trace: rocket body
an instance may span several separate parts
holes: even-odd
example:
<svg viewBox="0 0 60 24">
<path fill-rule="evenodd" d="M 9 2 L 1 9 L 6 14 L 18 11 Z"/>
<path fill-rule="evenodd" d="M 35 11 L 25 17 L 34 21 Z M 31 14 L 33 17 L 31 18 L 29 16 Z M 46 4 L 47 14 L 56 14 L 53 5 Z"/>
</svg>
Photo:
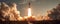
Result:
<svg viewBox="0 0 60 24">
<path fill-rule="evenodd" d="M 30 5 L 31 5 L 29 1 L 29 7 L 30 9 Z"/>
</svg>

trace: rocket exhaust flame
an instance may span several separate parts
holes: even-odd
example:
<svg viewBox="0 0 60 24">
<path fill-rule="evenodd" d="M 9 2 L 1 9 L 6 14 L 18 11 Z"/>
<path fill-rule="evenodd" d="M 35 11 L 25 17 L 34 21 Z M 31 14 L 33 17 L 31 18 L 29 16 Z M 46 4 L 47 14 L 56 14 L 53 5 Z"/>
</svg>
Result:
<svg viewBox="0 0 60 24">
<path fill-rule="evenodd" d="M 28 8 L 28 16 L 31 16 L 31 8 Z"/>
</svg>

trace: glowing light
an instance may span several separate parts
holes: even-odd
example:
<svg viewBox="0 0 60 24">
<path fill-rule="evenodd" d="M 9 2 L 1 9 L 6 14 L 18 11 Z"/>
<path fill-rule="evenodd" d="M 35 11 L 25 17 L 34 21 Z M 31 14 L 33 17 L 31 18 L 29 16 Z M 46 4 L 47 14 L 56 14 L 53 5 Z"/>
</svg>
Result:
<svg viewBox="0 0 60 24">
<path fill-rule="evenodd" d="M 28 8 L 28 16 L 31 16 L 31 8 Z"/>
<path fill-rule="evenodd" d="M 29 17 L 26 16 L 23 18 L 27 19 Z"/>
</svg>

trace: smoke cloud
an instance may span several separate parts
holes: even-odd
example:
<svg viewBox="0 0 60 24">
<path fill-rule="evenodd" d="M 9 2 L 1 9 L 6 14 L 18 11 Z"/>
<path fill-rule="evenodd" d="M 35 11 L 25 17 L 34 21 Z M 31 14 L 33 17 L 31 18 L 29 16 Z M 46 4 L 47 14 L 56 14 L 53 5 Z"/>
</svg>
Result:
<svg viewBox="0 0 60 24">
<path fill-rule="evenodd" d="M 9 21 L 7 20 L 14 21 L 18 21 L 20 16 L 20 12 L 18 11 L 16 7 L 17 5 L 14 3 L 12 3 L 9 5 L 3 2 L 1 3 L 0 14 L 0 20 L 5 21 Z"/>
<path fill-rule="evenodd" d="M 57 8 L 54 8 L 48 12 L 48 15 L 51 19 L 56 20 L 60 20 L 60 4 L 57 4 L 59 5 L 55 7 Z"/>
</svg>

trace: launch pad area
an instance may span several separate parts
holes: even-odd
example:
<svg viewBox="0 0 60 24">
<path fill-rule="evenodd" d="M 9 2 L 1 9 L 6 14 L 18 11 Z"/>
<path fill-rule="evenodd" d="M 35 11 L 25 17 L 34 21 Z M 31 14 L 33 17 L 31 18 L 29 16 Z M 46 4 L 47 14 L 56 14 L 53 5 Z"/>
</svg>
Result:
<svg viewBox="0 0 60 24">
<path fill-rule="evenodd" d="M 45 20 L 41 21 L 28 21 L 30 22 L 26 21 L 0 21 L 0 24 L 60 24 L 60 20 Z"/>
</svg>

